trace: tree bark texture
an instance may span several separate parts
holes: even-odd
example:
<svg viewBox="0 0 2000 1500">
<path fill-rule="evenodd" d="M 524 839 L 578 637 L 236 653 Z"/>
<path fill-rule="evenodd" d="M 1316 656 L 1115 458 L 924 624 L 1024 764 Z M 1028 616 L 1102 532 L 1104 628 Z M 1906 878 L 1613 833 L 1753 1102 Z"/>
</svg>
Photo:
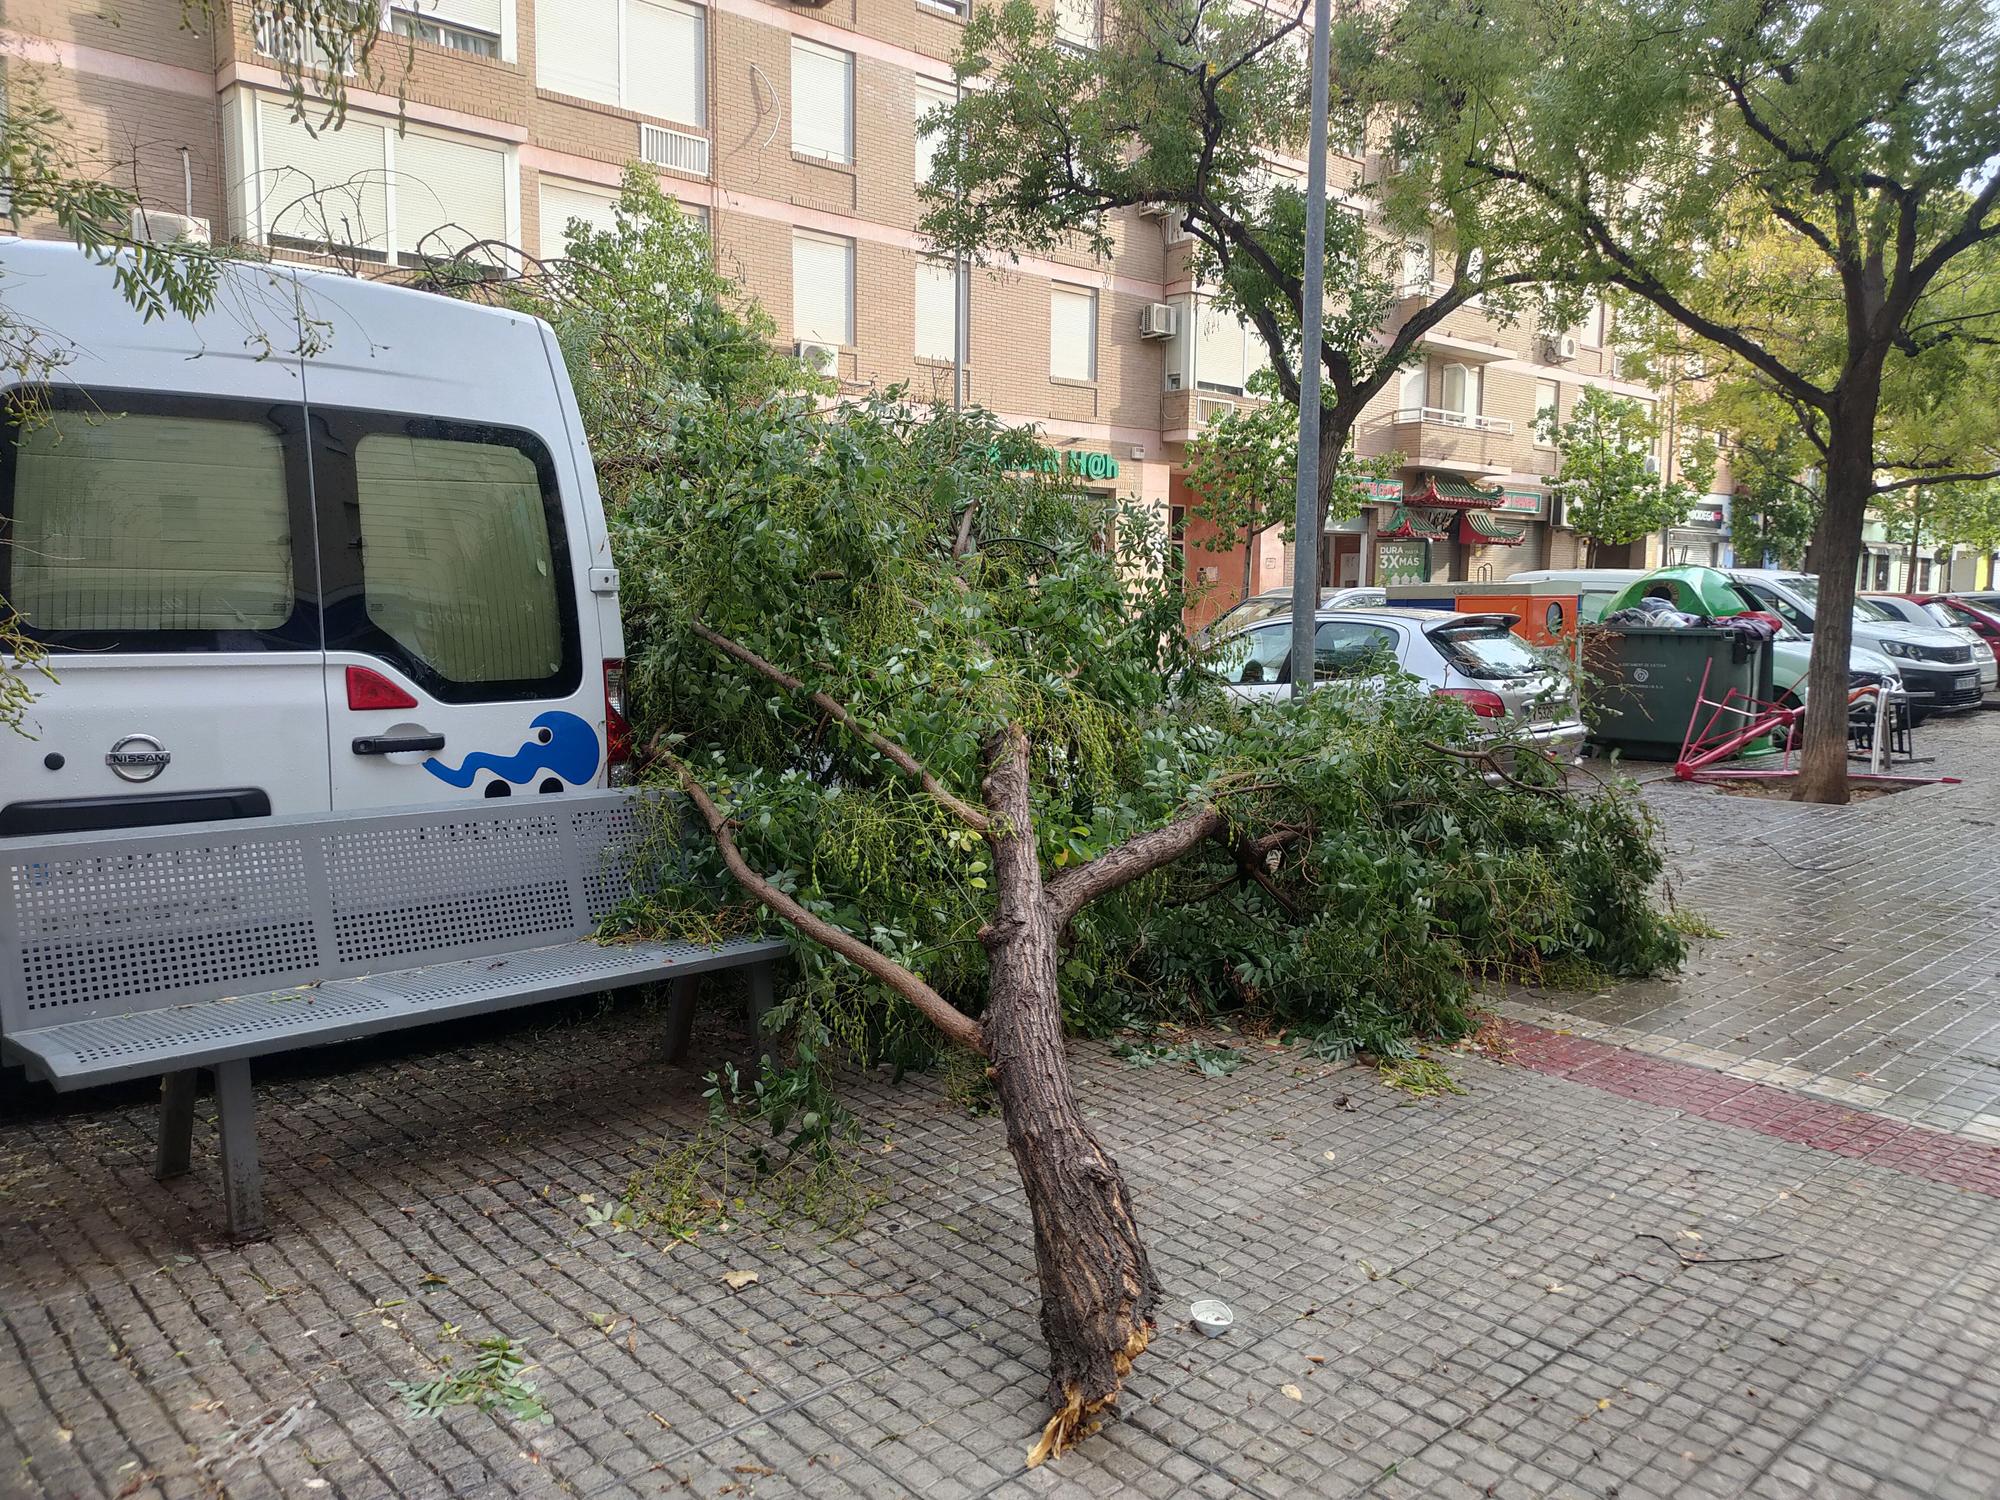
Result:
<svg viewBox="0 0 2000 1500">
<path fill-rule="evenodd" d="M 1056 972 L 1064 917 L 1044 889 L 1032 820 L 1027 745 L 1018 728 L 1009 728 L 988 746 L 984 799 L 992 815 L 996 899 L 993 920 L 980 934 L 989 959 L 989 1001 L 983 1024 L 1002 1119 L 1032 1215 L 1041 1298 L 1041 1325 L 1050 1360 L 1049 1400 L 1054 1412 L 1027 1462 L 1035 1466 L 1096 1429 L 1097 1415 L 1115 1401 L 1134 1361 L 1150 1342 L 1160 1292 L 1132 1213 L 1129 1192 L 1114 1160 L 1085 1124 L 1069 1077 Z"/>
<path fill-rule="evenodd" d="M 1862 532 L 1875 483 L 1873 426 L 1878 394 L 1874 389 L 1847 391 L 1830 421 L 1825 491 L 1812 546 L 1813 564 L 1819 579 L 1809 671 L 1803 748 L 1797 797 L 1803 801 L 1844 805 L 1849 799 L 1847 731 L 1850 651 Z"/>
</svg>

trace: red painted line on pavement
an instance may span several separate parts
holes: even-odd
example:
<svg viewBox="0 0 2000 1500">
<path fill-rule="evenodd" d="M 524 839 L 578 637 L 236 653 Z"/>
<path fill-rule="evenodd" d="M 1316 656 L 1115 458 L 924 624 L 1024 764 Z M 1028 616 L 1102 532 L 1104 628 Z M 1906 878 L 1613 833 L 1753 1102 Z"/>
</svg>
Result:
<svg viewBox="0 0 2000 1500">
<path fill-rule="evenodd" d="M 1882 1115 L 1859 1110 L 1689 1064 L 1633 1052 L 1602 1042 L 1505 1019 L 1499 1024 L 1512 1048 L 1512 1061 L 1539 1073 L 1560 1077 L 1633 1100 L 1675 1109 L 1705 1119 L 1897 1170 L 1936 1183 L 2000 1198 L 2000 1148 Z"/>
</svg>

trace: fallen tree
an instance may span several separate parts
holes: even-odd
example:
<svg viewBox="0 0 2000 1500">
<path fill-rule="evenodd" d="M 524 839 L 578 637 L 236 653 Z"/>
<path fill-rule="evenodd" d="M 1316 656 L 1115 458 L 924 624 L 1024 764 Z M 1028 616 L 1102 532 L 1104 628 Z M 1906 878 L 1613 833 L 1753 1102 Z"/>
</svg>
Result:
<svg viewBox="0 0 2000 1500">
<path fill-rule="evenodd" d="M 1587 965 L 1593 973 L 1651 973 L 1678 961 L 1681 944 L 1650 898 L 1660 861 L 1643 806 L 1622 791 L 1571 798 L 1531 764 L 1504 782 L 1466 746 L 1475 722 L 1463 707 L 1407 685 L 1248 706 L 1214 688 L 1181 631 L 1182 590 L 1154 517 L 1076 488 L 1036 440 L 981 413 L 915 409 L 894 392 L 829 408 L 821 393 L 777 378 L 758 341 L 716 306 L 688 315 L 700 279 L 675 274 L 673 214 L 643 182 L 628 193 L 628 235 L 579 239 L 581 267 L 549 303 L 587 413 L 618 422 L 601 446 L 627 631 L 629 706 L 655 782 L 680 788 L 706 825 L 633 924 L 647 930 L 709 933 L 777 924 L 795 940 L 800 972 L 779 1015 L 859 1061 L 923 1062 L 950 1046 L 979 1057 L 991 1081 L 1034 1226 L 1052 1414 L 1031 1456 L 1039 1463 L 1092 1428 L 1149 1344 L 1160 1294 L 1127 1182 L 1080 1107 L 1065 1055 L 1066 1033 L 1227 1015 L 1289 1029 L 1323 1057 L 1408 1052 L 1413 1039 L 1462 1035 L 1476 978 Z M 672 329 L 642 358 L 639 335 Z"/>
</svg>

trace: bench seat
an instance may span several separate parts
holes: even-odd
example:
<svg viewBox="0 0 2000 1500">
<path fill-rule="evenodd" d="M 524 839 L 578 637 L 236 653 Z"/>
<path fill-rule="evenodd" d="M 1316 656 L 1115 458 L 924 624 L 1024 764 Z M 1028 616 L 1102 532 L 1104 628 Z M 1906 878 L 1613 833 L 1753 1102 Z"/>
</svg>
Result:
<svg viewBox="0 0 2000 1500">
<path fill-rule="evenodd" d="M 264 1232 L 250 1068 L 256 1058 L 652 981 L 670 985 L 665 1053 L 676 1061 L 687 1047 L 699 974 L 744 968 L 753 1029 L 771 1005 L 783 942 L 749 937 L 706 947 L 680 942 L 598 942 L 596 935 L 629 903 L 688 875 L 676 800 L 618 790 L 273 817 L 120 832 L 0 839 L 0 1056 L 61 1091 L 155 1075 L 162 1079 L 156 1176 L 189 1171 L 197 1070 L 214 1072 L 225 1204 L 231 1233 L 244 1238 Z"/>
<path fill-rule="evenodd" d="M 672 982 L 715 970 L 776 961 L 786 950 L 782 941 L 737 938 L 711 947 L 649 942 L 609 945 L 586 940 L 283 989 L 142 1012 L 73 1021 L 0 1037 L 6 1058 L 62 1091 L 341 1042 L 466 1015 L 484 1014 L 643 982 Z"/>
</svg>

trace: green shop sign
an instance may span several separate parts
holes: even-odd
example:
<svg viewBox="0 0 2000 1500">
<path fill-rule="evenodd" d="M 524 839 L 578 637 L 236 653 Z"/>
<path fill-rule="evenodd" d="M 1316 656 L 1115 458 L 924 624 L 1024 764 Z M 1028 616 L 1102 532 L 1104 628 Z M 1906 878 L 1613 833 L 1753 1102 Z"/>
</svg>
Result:
<svg viewBox="0 0 2000 1500">
<path fill-rule="evenodd" d="M 1038 472 L 1067 475 L 1088 480 L 1118 479 L 1121 467 L 1114 457 L 1104 453 L 1071 449 L 1057 450 L 1044 448 L 1040 460 L 1006 465 L 1009 469 L 1018 472 Z M 997 446 L 989 451 L 991 461 L 998 467 L 1002 463 Z"/>
</svg>

